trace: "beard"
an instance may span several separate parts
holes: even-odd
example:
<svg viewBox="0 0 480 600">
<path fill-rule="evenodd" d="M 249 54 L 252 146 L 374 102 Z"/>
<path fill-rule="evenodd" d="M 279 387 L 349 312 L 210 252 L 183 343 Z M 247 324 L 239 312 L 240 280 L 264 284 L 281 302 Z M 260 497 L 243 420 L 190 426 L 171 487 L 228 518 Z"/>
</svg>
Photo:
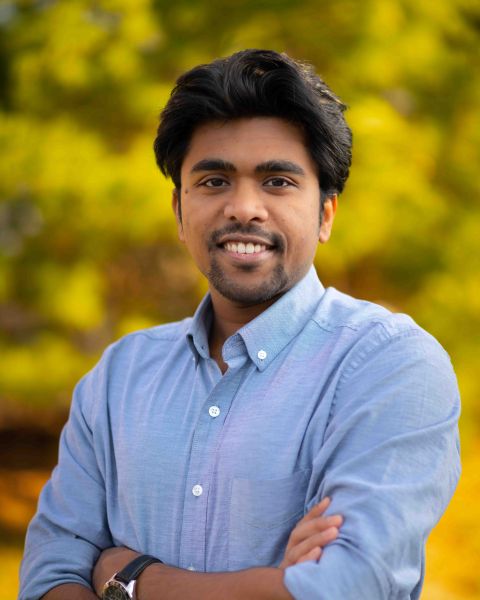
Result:
<svg viewBox="0 0 480 600">
<path fill-rule="evenodd" d="M 272 271 L 266 279 L 255 285 L 246 285 L 233 278 L 227 276 L 215 256 L 218 242 L 223 235 L 239 233 L 254 235 L 261 237 L 268 244 L 272 245 L 275 252 L 282 253 L 284 249 L 283 239 L 276 233 L 265 232 L 262 228 L 254 224 L 244 225 L 238 223 L 228 225 L 223 228 L 212 233 L 208 243 L 211 254 L 210 268 L 206 274 L 209 284 L 223 296 L 229 300 L 243 306 L 250 306 L 267 302 L 284 292 L 288 284 L 289 278 L 282 264 L 278 264 Z M 258 267 L 254 265 L 245 265 L 236 267 L 245 273 L 252 272 Z"/>
<path fill-rule="evenodd" d="M 223 296 L 229 300 L 243 306 L 250 306 L 264 303 L 273 299 L 285 291 L 289 280 L 288 276 L 281 264 L 276 266 L 268 277 L 259 284 L 255 285 L 243 285 L 237 281 L 226 276 L 217 261 L 213 259 L 209 270 L 207 276 L 210 285 L 218 291 Z M 257 267 L 246 266 L 242 269 L 246 272 L 254 270 Z"/>
</svg>

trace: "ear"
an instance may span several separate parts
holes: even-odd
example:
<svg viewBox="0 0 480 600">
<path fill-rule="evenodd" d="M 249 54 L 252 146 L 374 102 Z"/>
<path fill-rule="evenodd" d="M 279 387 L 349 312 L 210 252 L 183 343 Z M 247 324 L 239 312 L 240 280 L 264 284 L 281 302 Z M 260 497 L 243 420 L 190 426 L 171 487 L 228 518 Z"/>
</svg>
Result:
<svg viewBox="0 0 480 600">
<path fill-rule="evenodd" d="M 329 240 L 337 207 L 337 194 L 333 194 L 325 200 L 323 213 L 323 217 L 322 222 L 320 227 L 319 238 L 320 243 L 325 243 Z"/>
<path fill-rule="evenodd" d="M 181 215 L 181 200 L 180 193 L 181 193 L 179 189 L 175 188 L 172 193 L 172 208 L 174 212 L 177 225 L 177 230 L 180 241 L 184 242 L 184 234 Z"/>
</svg>

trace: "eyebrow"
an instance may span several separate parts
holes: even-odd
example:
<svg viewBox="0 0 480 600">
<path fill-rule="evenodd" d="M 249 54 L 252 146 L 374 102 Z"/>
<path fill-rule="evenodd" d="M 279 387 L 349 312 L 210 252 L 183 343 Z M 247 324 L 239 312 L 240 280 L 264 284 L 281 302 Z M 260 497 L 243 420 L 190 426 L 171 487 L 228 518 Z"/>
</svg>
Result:
<svg viewBox="0 0 480 600">
<path fill-rule="evenodd" d="M 257 173 L 273 173 L 282 172 L 295 174 L 300 175 L 305 175 L 304 170 L 297 164 L 290 161 L 284 160 L 272 160 L 262 163 L 256 166 L 255 171 Z"/>
<path fill-rule="evenodd" d="M 221 171 L 234 172 L 237 170 L 234 164 L 228 161 L 222 159 L 216 158 L 209 158 L 198 161 L 192 168 L 190 173 L 205 171 Z"/>
<path fill-rule="evenodd" d="M 297 164 L 287 160 L 271 160 L 260 164 L 255 167 L 255 173 L 276 173 L 280 172 L 289 173 L 300 175 L 305 175 L 304 169 Z M 191 170 L 191 173 L 206 171 L 215 171 L 236 172 L 237 170 L 234 164 L 219 158 L 207 158 L 201 160 L 194 165 Z"/>
</svg>

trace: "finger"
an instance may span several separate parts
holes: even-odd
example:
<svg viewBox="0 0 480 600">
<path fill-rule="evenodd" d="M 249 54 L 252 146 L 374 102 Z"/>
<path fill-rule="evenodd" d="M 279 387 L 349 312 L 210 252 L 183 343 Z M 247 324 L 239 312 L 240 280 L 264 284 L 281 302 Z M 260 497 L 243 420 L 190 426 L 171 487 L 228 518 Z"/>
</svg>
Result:
<svg viewBox="0 0 480 600">
<path fill-rule="evenodd" d="M 312 507 L 308 513 L 300 520 L 297 523 L 292 533 L 299 527 L 308 522 L 322 515 L 328 507 L 330 503 L 330 497 L 325 497 L 322 501 Z M 290 537 L 288 545 L 291 545 L 291 537 Z"/>
<path fill-rule="evenodd" d="M 341 515 L 333 515 L 327 517 L 321 516 L 309 521 L 300 521 L 291 533 L 287 546 L 287 550 L 297 545 L 303 541 L 319 532 L 327 529 L 330 527 L 335 527 L 339 528 L 343 523 L 343 519 Z"/>
<path fill-rule="evenodd" d="M 284 569 L 295 564 L 308 561 L 318 561 L 322 553 L 322 548 L 318 547 L 313 548 L 307 553 L 296 560 L 296 563 L 294 562 L 286 556 L 284 558 L 282 562 L 279 566 L 279 568 Z"/>
<path fill-rule="evenodd" d="M 306 522 L 301 522 L 297 525 L 295 534 L 299 541 L 316 533 L 324 530 L 330 527 L 335 527 L 339 528 L 343 523 L 343 517 L 340 515 L 331 515 L 327 517 L 321 516 Z"/>
<path fill-rule="evenodd" d="M 337 527 L 331 527 L 323 531 L 311 536 L 295 546 L 286 551 L 286 557 L 289 562 L 295 564 L 301 556 L 308 554 L 313 548 L 318 546 L 323 547 L 337 538 L 339 532 Z"/>
<path fill-rule="evenodd" d="M 331 501 L 329 497 L 324 497 L 322 501 L 314 505 L 307 514 L 303 517 L 302 521 L 308 521 L 317 517 L 324 513 L 330 504 Z"/>
<path fill-rule="evenodd" d="M 303 562 L 312 561 L 317 561 L 319 560 L 322 553 L 322 549 L 318 546 L 314 548 L 309 552 L 298 559 L 295 564 L 298 564 Z"/>
</svg>

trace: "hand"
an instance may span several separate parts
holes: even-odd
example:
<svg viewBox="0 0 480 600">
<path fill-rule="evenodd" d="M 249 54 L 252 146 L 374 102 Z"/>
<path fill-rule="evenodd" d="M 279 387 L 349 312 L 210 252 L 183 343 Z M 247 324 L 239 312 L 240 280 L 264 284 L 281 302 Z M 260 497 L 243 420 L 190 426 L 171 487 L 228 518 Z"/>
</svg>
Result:
<svg viewBox="0 0 480 600">
<path fill-rule="evenodd" d="M 326 517 L 322 515 L 331 503 L 328 497 L 323 499 L 320 503 L 316 505 L 302 518 L 291 532 L 284 556 L 279 568 L 284 569 L 292 565 L 311 560 L 318 561 L 321 555 L 323 547 L 338 537 L 339 528 L 343 522 L 342 516 L 336 515 Z"/>
<path fill-rule="evenodd" d="M 104 584 L 114 575 L 140 554 L 126 547 L 113 547 L 105 550 L 101 553 L 94 567 L 92 575 L 92 584 L 98 597 L 101 597 Z"/>
</svg>

